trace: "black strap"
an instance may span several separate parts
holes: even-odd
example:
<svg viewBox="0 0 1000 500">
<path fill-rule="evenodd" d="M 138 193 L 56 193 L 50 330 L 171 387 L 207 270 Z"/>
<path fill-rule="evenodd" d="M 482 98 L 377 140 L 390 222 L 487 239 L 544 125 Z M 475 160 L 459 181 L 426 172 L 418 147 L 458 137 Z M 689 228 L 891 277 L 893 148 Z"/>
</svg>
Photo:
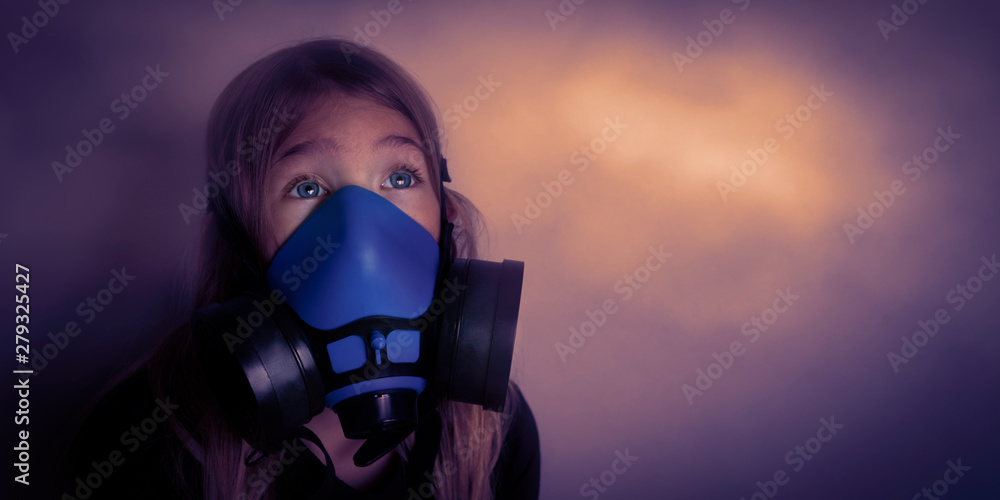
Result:
<svg viewBox="0 0 1000 500">
<path fill-rule="evenodd" d="M 442 421 L 439 413 L 436 408 L 426 415 L 417 426 L 416 440 L 408 458 L 408 465 L 406 471 L 406 480 L 408 485 L 420 492 L 419 485 L 428 480 L 425 472 L 433 474 L 434 465 L 440 445 L 442 429 Z M 439 485 L 434 484 L 435 488 Z"/>
<path fill-rule="evenodd" d="M 244 466 L 249 468 L 257 465 L 261 463 L 268 455 L 256 449 L 252 449 L 252 450 L 244 459 Z"/>
<path fill-rule="evenodd" d="M 312 442 L 323 452 L 326 468 L 323 482 L 311 498 L 318 500 L 327 499 L 331 497 L 336 481 L 336 471 L 332 460 L 322 443 L 315 433 L 303 425 L 295 431 L 292 436 L 293 439 L 298 439 Z"/>
<path fill-rule="evenodd" d="M 442 156 L 439 157 L 440 167 L 440 176 L 442 182 L 452 182 L 448 171 L 447 164 L 447 159 Z"/>
</svg>

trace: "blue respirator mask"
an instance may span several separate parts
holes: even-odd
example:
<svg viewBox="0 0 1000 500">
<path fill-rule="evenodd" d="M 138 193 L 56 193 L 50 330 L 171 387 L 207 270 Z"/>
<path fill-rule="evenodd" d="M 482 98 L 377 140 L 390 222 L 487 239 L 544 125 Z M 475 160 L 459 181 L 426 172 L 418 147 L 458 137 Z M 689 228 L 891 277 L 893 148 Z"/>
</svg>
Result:
<svg viewBox="0 0 1000 500">
<path fill-rule="evenodd" d="M 523 277 L 523 262 L 505 260 L 501 263 L 467 259 L 449 259 L 452 225 L 445 220 L 443 202 L 441 246 L 425 228 L 384 197 L 358 186 L 346 186 L 335 192 L 315 209 L 277 252 L 260 280 L 241 295 L 224 303 L 214 303 L 194 313 L 192 321 L 200 357 L 222 408 L 250 445 L 264 453 L 280 449 L 284 440 L 328 406 L 338 414 L 346 437 L 367 440 L 354 458 L 360 467 L 374 462 L 408 436 L 439 397 L 474 404 L 501 412 L 506 398 Z"/>
</svg>

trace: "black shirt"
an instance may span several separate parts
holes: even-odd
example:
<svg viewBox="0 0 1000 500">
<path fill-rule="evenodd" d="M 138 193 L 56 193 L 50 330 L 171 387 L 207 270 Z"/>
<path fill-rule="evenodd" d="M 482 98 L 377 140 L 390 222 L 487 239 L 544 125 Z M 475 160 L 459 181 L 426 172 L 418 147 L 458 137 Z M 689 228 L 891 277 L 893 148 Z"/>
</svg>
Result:
<svg viewBox="0 0 1000 500">
<path fill-rule="evenodd" d="M 66 458 L 60 493 L 62 499 L 85 497 L 89 500 L 108 498 L 201 498 L 201 466 L 190 453 L 184 453 L 181 463 L 173 463 L 167 450 L 181 442 L 166 422 L 166 418 L 178 405 L 176 401 L 154 398 L 144 370 L 139 370 L 101 399 L 85 419 Z M 515 387 L 515 395 L 519 403 L 511 421 L 497 464 L 491 475 L 496 499 L 537 499 L 539 490 L 540 466 L 538 431 L 533 415 L 520 390 Z M 419 500 L 432 498 L 430 486 L 433 480 L 433 467 L 438 448 L 440 421 L 434 412 L 416 431 L 416 443 L 407 462 L 398 461 L 387 483 L 378 495 L 370 494 L 355 489 L 334 476 L 328 477 L 333 483 L 332 499 L 394 499 Z M 249 478 L 252 485 L 273 484 L 278 498 L 311 498 L 327 478 L 327 467 L 296 439 L 284 455 L 285 462 L 277 463 Z M 179 467 L 190 482 L 183 490 L 170 479 Z"/>
</svg>

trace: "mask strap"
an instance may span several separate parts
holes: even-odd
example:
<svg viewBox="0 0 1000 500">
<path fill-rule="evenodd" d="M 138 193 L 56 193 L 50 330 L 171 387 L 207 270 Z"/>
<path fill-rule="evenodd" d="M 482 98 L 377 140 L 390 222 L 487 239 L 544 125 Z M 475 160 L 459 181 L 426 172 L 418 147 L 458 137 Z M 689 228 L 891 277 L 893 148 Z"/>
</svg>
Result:
<svg viewBox="0 0 1000 500">
<path fill-rule="evenodd" d="M 440 177 L 442 182 L 452 182 L 448 171 L 447 164 L 447 159 L 442 156 L 439 156 L 440 170 Z"/>
<path fill-rule="evenodd" d="M 436 408 L 427 413 L 418 425 L 415 442 L 408 461 L 412 465 L 406 468 L 408 485 L 417 485 L 425 480 L 424 472 L 433 472 L 434 463 L 441 443 L 442 425 L 439 413 Z M 418 470 L 417 464 L 429 464 L 430 470 Z M 436 489 L 439 485 L 433 484 Z"/>
<path fill-rule="evenodd" d="M 336 482 L 336 474 L 333 462 L 327 451 L 316 434 L 305 426 L 301 426 L 292 434 L 292 438 L 312 442 L 323 452 L 326 469 L 323 482 L 311 498 L 316 500 L 327 499 L 332 496 L 334 486 Z"/>
<path fill-rule="evenodd" d="M 311 430 L 304 426 L 301 426 L 291 433 L 288 438 L 311 442 L 315 445 L 323 452 L 325 469 L 324 478 L 323 482 L 309 499 L 321 500 L 329 498 L 332 494 L 336 479 L 335 467 L 331 458 L 318 436 Z M 244 466 L 251 467 L 260 464 L 270 455 L 257 449 L 253 449 L 244 459 Z"/>
<path fill-rule="evenodd" d="M 268 455 L 254 448 L 247 455 L 244 459 L 244 466 L 249 468 L 257 465 L 261 463 Z"/>
<path fill-rule="evenodd" d="M 451 262 L 452 233 L 455 225 L 447 220 L 447 215 L 444 186 L 444 182 L 452 182 L 447 167 L 447 159 L 440 155 L 438 159 L 440 167 L 439 177 L 440 211 L 441 229 L 439 241 L 440 253 L 439 263 L 438 288 L 435 292 L 439 294 L 443 278 L 447 276 L 446 272 Z"/>
</svg>

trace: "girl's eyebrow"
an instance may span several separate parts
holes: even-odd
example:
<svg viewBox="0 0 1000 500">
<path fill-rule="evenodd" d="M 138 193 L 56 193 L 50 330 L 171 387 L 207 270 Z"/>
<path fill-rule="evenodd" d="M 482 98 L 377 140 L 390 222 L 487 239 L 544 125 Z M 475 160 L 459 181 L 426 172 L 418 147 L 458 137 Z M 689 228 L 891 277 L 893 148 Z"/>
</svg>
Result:
<svg viewBox="0 0 1000 500">
<path fill-rule="evenodd" d="M 334 140 L 329 138 L 321 138 L 314 140 L 307 140 L 297 144 L 289 148 L 276 159 L 275 164 L 279 163 L 290 157 L 301 155 L 307 156 L 316 154 L 321 151 L 336 153 L 342 150 L 341 145 Z M 411 138 L 405 136 L 395 135 L 388 135 L 375 142 L 370 149 L 373 151 L 378 151 L 391 148 L 397 148 L 411 146 L 426 154 L 426 152 L 422 146 Z"/>
<path fill-rule="evenodd" d="M 408 146 L 411 146 L 425 153 L 426 152 L 422 146 L 409 137 L 397 135 L 389 135 L 384 137 L 375 143 L 372 148 L 373 151 L 378 151 L 389 148 L 396 148 Z"/>
<path fill-rule="evenodd" d="M 276 159 L 275 165 L 290 157 L 302 155 L 307 156 L 313 155 L 324 150 L 333 153 L 340 151 L 341 147 L 336 141 L 326 138 L 321 138 L 317 140 L 307 140 L 297 144 L 289 148 Z"/>
</svg>

